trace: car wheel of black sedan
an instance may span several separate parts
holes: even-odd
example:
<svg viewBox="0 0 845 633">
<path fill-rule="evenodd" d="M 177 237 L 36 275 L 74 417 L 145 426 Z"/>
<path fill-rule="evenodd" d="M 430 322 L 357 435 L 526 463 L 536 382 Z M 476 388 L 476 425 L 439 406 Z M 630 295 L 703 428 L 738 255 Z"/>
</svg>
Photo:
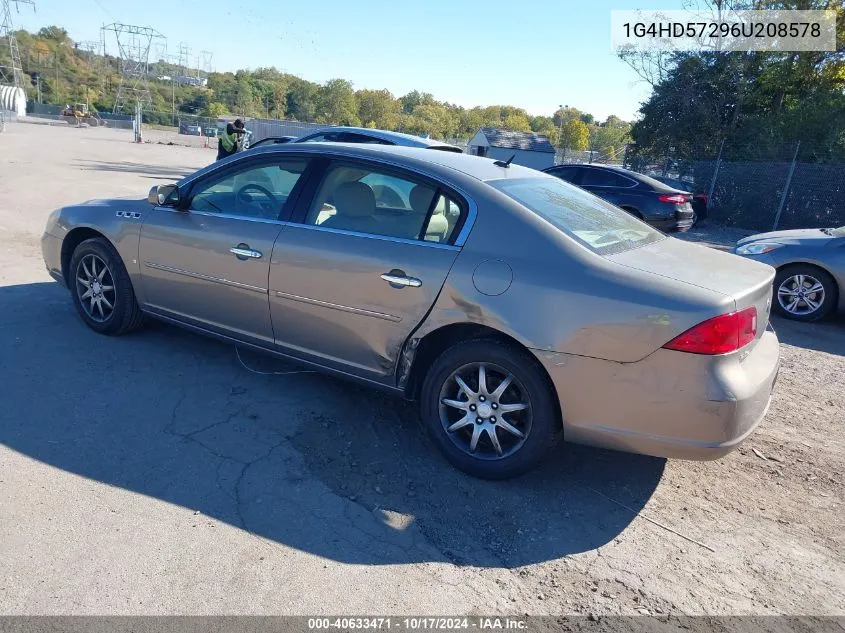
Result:
<svg viewBox="0 0 845 633">
<path fill-rule="evenodd" d="M 780 315 L 790 319 L 807 322 L 819 320 L 827 315 L 835 307 L 838 297 L 838 291 L 835 280 L 825 271 L 815 266 L 801 264 L 788 266 L 779 270 L 774 280 L 774 309 Z"/>
<path fill-rule="evenodd" d="M 120 257 L 110 243 L 102 238 L 93 238 L 84 241 L 77 246 L 71 259 L 68 277 L 74 300 L 74 304 L 84 322 L 92 329 L 102 334 L 117 335 L 127 333 L 139 328 L 143 323 L 143 314 L 138 306 L 130 278 Z"/>
<path fill-rule="evenodd" d="M 432 365 L 422 387 L 421 400 L 422 420 L 430 437 L 449 461 L 456 467 L 473 476 L 488 479 L 504 479 L 522 474 L 535 466 L 562 435 L 552 389 L 537 361 L 524 352 L 494 340 L 471 340 L 457 345 L 443 352 Z"/>
</svg>

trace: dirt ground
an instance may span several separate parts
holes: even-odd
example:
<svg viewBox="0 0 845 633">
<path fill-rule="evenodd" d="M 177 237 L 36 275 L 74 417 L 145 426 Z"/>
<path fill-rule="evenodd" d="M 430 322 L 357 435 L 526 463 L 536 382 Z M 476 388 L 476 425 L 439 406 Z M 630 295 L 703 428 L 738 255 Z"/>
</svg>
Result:
<svg viewBox="0 0 845 633">
<path fill-rule="evenodd" d="M 845 432 L 845 321 L 812 324 L 773 321 L 782 343 L 783 364 L 770 412 L 755 434 L 736 452 L 716 462 L 667 461 L 563 444 L 539 470 L 512 482 L 473 481 L 450 468 L 422 435 L 413 406 L 319 374 L 301 373 L 274 360 L 244 353 L 240 363 L 233 348 L 159 323 L 134 336 L 113 339 L 94 335 L 77 319 L 66 293 L 48 278 L 41 260 L 39 240 L 48 213 L 57 206 L 95 197 L 144 195 L 153 183 L 175 179 L 213 160 L 210 149 L 131 143 L 131 132 L 62 128 L 15 123 L 0 138 L 0 614 L 493 614 L 845 614 Z M 686 238 L 725 246 L 737 236 L 706 226 Z"/>
</svg>

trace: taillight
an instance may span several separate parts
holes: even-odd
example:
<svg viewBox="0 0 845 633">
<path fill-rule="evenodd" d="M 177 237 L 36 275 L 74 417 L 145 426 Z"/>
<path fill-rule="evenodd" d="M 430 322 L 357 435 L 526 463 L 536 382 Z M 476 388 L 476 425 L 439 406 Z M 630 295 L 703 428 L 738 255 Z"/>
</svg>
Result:
<svg viewBox="0 0 845 633">
<path fill-rule="evenodd" d="M 729 353 L 737 350 L 752 342 L 756 338 L 757 328 L 757 312 L 756 307 L 752 306 L 740 311 L 722 315 L 709 319 L 693 327 L 666 344 L 664 348 L 683 352 L 712 355 Z"/>
<path fill-rule="evenodd" d="M 660 202 L 675 204 L 683 204 L 687 202 L 687 197 L 683 195 L 679 194 L 673 194 L 669 195 L 666 194 L 657 196 Z"/>
</svg>

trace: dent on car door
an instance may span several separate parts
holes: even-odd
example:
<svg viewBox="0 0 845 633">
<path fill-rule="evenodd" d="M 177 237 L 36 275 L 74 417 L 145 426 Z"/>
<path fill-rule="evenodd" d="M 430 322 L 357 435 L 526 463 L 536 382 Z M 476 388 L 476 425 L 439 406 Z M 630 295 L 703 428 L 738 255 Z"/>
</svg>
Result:
<svg viewBox="0 0 845 633">
<path fill-rule="evenodd" d="M 437 184 L 415 176 L 366 163 L 340 162 L 330 165 L 318 183 L 314 183 L 315 192 L 296 212 L 298 217 L 278 239 L 274 248 L 269 281 L 271 312 L 276 341 L 280 350 L 312 359 L 339 370 L 388 382 L 403 343 L 432 307 L 460 248 L 452 244 L 466 214 L 466 203 Z"/>
<path fill-rule="evenodd" d="M 283 227 L 281 216 L 307 165 L 304 159 L 261 159 L 236 163 L 210 174 L 192 186 L 179 208 L 157 207 L 148 215 L 142 228 L 139 250 L 146 309 L 209 329 L 270 345 L 273 340 L 272 325 L 269 317 L 267 281 L 273 244 Z"/>
</svg>

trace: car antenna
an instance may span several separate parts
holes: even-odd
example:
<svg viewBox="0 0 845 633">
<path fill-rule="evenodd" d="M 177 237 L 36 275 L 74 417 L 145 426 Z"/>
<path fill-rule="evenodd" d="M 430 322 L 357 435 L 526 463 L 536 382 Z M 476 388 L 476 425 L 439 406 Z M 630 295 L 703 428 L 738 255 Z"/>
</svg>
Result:
<svg viewBox="0 0 845 633">
<path fill-rule="evenodd" d="M 508 168 L 515 157 L 514 153 L 506 162 L 504 161 L 498 160 L 494 161 L 494 165 L 501 167 Z"/>
</svg>

